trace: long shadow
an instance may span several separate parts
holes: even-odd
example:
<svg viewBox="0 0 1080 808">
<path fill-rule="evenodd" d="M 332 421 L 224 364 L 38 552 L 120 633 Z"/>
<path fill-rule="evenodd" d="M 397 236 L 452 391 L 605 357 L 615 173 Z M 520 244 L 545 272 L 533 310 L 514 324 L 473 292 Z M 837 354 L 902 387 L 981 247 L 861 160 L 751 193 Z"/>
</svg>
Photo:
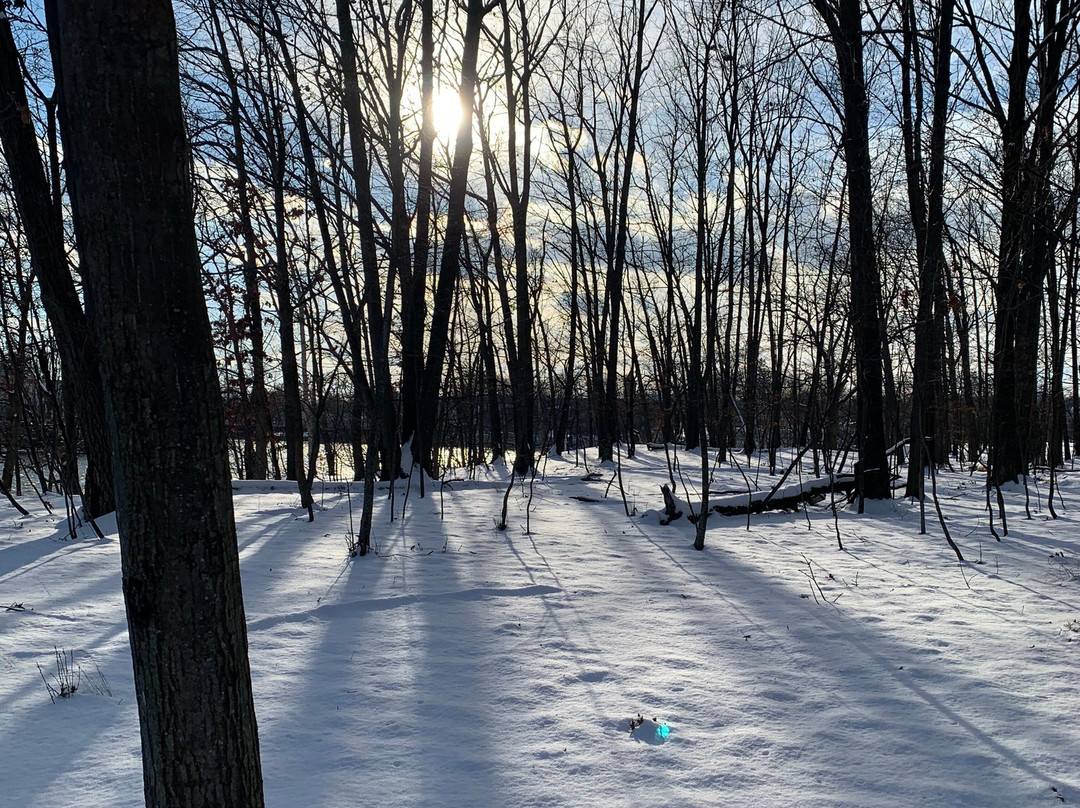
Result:
<svg viewBox="0 0 1080 808">
<path fill-rule="evenodd" d="M 1034 801 L 1039 782 L 1049 803 L 1051 782 L 1070 801 L 1078 785 L 1071 775 L 1068 792 L 1034 755 L 1046 740 L 1021 748 L 990 728 L 987 716 L 1003 716 L 1030 727 L 1030 712 L 991 687 L 987 677 L 954 672 L 929 650 L 883 634 L 887 627 L 850 616 L 846 600 L 819 605 L 799 596 L 807 591 L 763 568 L 790 562 L 794 583 L 806 584 L 796 571 L 798 550 L 769 540 L 784 554 L 750 562 L 728 545 L 764 536 L 712 528 L 705 553 L 694 553 L 686 524 L 659 530 L 625 518 L 618 498 L 574 509 L 587 523 L 563 532 L 559 500 L 544 504 L 549 519 L 530 535 L 513 529 L 482 546 L 508 550 L 524 580 L 478 578 L 496 567 L 450 552 L 462 531 L 491 531 L 489 514 L 439 523 L 436 493 L 428 502 L 412 500 L 407 519 L 389 525 L 382 501 L 376 519 L 388 556 L 353 560 L 331 581 L 334 563 L 309 574 L 311 595 L 283 614 L 263 614 L 249 623 L 252 662 L 262 730 L 264 767 L 271 804 L 519 805 L 522 778 L 538 790 L 529 801 L 574 802 L 562 789 L 573 782 L 583 803 L 603 804 L 603 796 L 587 791 L 591 766 L 622 772 L 630 788 L 648 766 L 651 794 L 715 794 L 717 804 L 784 804 L 783 786 L 798 786 L 803 804 L 880 804 L 885 794 L 899 806 L 914 794 L 896 762 L 912 763 L 927 777 L 959 772 L 968 776 L 940 786 L 940 805 L 1007 806 Z M 256 514 L 240 522 L 245 566 L 286 563 L 307 543 L 284 522 L 265 535 Z M 107 744 L 78 733 L 57 742 L 57 754 L 80 754 L 78 748 L 124 751 L 114 738 L 133 711 L 79 720 L 111 736 Z M 670 742 L 654 746 L 625 737 L 624 719 L 651 707 L 673 726 Z M 41 791 L 12 804 L 29 804 L 63 775 L 56 766 L 31 762 L 40 749 L 4 755 L 5 765 L 38 766 L 30 782 Z M 444 491 L 447 509 L 496 510 L 500 487 L 470 490 L 458 504 L 455 491 Z M 53 719 L 44 700 L 3 726 L 4 737 L 36 737 L 33 723 Z M 603 556 L 611 577 L 599 581 L 576 564 L 586 556 Z M 323 514 L 319 535 L 340 530 L 346 513 L 337 507 Z M 606 622 L 591 598 L 611 611 L 634 610 L 640 619 Z M 794 691 L 784 672 L 797 669 L 810 674 L 807 691 Z M 865 762 L 868 748 L 879 756 L 862 772 L 844 764 L 846 750 Z M 771 520 L 770 529 L 805 531 L 801 516 Z M 93 645 L 112 644 L 124 628 L 110 625 Z M 872 565 L 868 551 L 839 557 L 847 564 Z M 905 570 L 877 567 L 915 586 L 926 586 Z M 1002 616 L 971 596 L 956 605 Z M 547 733 L 559 741 L 538 754 L 535 735 Z M 1070 748 L 1069 726 L 1054 730 L 1065 753 Z M 807 759 L 818 766 L 819 782 L 806 781 Z M 761 712 L 743 716 L 740 699 L 751 703 Z M 306 548 L 312 555 L 330 545 L 323 539 Z M 767 768 L 752 762 L 759 755 L 771 755 Z M 84 593 L 113 583 L 94 581 Z M 126 792 L 107 804 L 127 804 Z M 547 495 L 567 490 L 552 484 Z"/>
<path fill-rule="evenodd" d="M 798 643 L 798 653 L 805 656 L 822 675 L 824 688 L 862 701 L 859 711 L 879 719 L 865 722 L 865 727 L 897 725 L 896 718 L 881 713 L 883 708 L 896 707 L 895 691 L 908 692 L 909 700 L 940 716 L 938 735 L 969 739 L 956 754 L 969 755 L 978 764 L 980 747 L 989 757 L 980 763 L 992 769 L 992 759 L 999 759 L 1047 786 L 1053 783 L 1060 793 L 1064 793 L 1060 774 L 1054 775 L 977 724 L 909 674 L 901 674 L 896 661 L 919 660 L 926 649 L 906 647 L 869 630 L 868 626 L 844 615 L 843 606 L 824 604 L 816 608 L 800 608 L 763 602 L 757 592 L 777 597 L 778 583 L 718 544 L 733 537 L 710 531 L 711 549 L 704 554 L 693 554 L 680 543 L 686 562 L 662 540 L 639 528 L 640 539 L 651 544 L 666 561 L 712 593 L 715 598 L 747 620 L 748 642 L 762 632 L 782 638 L 773 649 L 788 656 L 793 653 L 789 626 L 777 626 L 777 618 L 796 620 L 805 633 L 807 621 L 829 630 L 824 634 L 812 628 L 808 639 Z M 941 683 L 940 692 L 978 694 L 981 714 L 1016 715 L 1017 705 L 986 706 L 999 695 L 988 688 L 984 680 L 937 670 L 932 681 Z M 859 663 L 832 649 L 848 645 L 872 663 L 871 670 L 879 672 L 868 680 L 862 693 L 848 689 L 848 676 L 828 674 L 830 670 L 850 669 Z M 768 685 L 769 698 L 779 703 L 804 700 L 797 696 L 789 696 L 777 683 Z M 915 722 L 904 722 L 908 729 L 898 737 L 917 749 L 920 727 Z M 986 798 L 963 792 L 964 784 L 956 784 L 953 805 Z M 641 573 L 653 580 L 666 578 L 676 584 L 661 565 L 653 565 Z M 1015 794 L 993 792 L 1001 805 L 1016 804 L 1022 793 L 1018 788 Z M 673 530 L 665 534 L 689 544 L 689 532 Z M 863 787 L 852 777 L 849 785 L 857 790 Z M 646 564 L 650 557 L 643 554 L 638 563 Z M 791 709 L 784 709 L 777 715 L 790 715 Z M 928 758 L 926 765 L 932 768 L 936 761 Z M 799 603 L 793 590 L 791 604 Z"/>
<path fill-rule="evenodd" d="M 84 557 L 115 544 L 115 538 L 63 541 L 67 528 L 58 526 L 56 533 L 6 548 L 6 574 L 0 586 L 7 593 L 26 588 L 34 590 L 24 605 L 33 611 L 0 613 L 0 644 L 11 664 L 0 685 L 0 735 L 3 739 L 3 768 L 20 776 L 5 779 L 1 802 L 15 806 L 48 802 L 61 804 L 82 799 L 89 789 L 99 804 L 136 805 L 142 801 L 141 771 L 137 758 L 130 772 L 114 763 L 138 754 L 140 744 L 128 646 L 124 638 L 127 628 L 121 592 L 119 558 L 114 565 Z M 44 677 L 56 687 L 54 647 L 74 654 L 74 662 L 87 675 L 104 672 L 113 696 L 90 695 L 88 678 L 73 698 L 51 702 L 37 665 L 42 665 Z M 51 588 L 74 579 L 80 583 L 54 595 Z"/>
<path fill-rule="evenodd" d="M 40 588 L 38 580 L 47 568 L 62 565 L 66 570 L 49 573 L 49 579 L 79 581 L 56 599 L 47 589 L 18 597 L 35 611 L 8 614 L 1 625 L 4 646 L 20 649 L 9 654 L 11 670 L 0 690 L 0 707 L 4 737 L 19 740 L 4 751 L 5 766 L 24 773 L 17 781 L 17 791 L 8 790 L 0 800 L 12 799 L 12 805 L 29 805 L 49 794 L 49 800 L 67 803 L 71 769 L 79 767 L 82 790 L 93 788 L 95 800 L 104 805 L 142 804 L 139 730 L 131 673 L 130 653 L 125 638 L 127 628 L 121 591 L 119 557 L 114 565 L 86 567 L 78 562 L 83 553 L 116 544 L 115 534 L 102 541 L 92 537 L 66 542 L 66 525 L 58 523 L 52 534 L 2 548 L 0 590 L 16 592 L 12 586 Z M 75 661 L 90 675 L 99 664 L 113 691 L 112 698 L 81 693 L 69 700 L 51 704 L 35 663 L 41 662 L 50 680 L 53 645 L 75 652 Z M 278 528 L 270 527 L 274 563 L 286 563 L 288 555 L 300 550 L 305 543 L 288 540 L 293 512 L 285 510 L 258 511 L 245 517 L 242 507 L 237 523 L 241 549 L 262 538 L 259 529 L 265 519 L 289 519 Z M 245 587 L 247 607 L 260 603 L 261 596 L 250 583 Z M 114 603 L 116 612 L 103 622 L 101 610 Z M 267 496 L 267 491 L 241 491 L 237 497 Z M 248 554 L 259 565 L 263 546 Z M 105 574 L 85 575 L 90 568 L 107 570 Z M 92 634 L 87 631 L 88 620 L 99 629 Z M 127 759 L 131 764 L 125 768 L 114 761 Z M 251 569 L 251 558 L 242 565 Z M 84 617 L 83 608 L 94 613 Z"/>
<path fill-rule="evenodd" d="M 780 625 L 788 620 L 806 624 L 806 607 L 795 590 L 787 592 L 788 600 L 782 609 L 767 601 L 769 597 L 784 596 L 784 587 L 758 569 L 740 561 L 737 555 L 715 547 L 719 540 L 729 541 L 734 535 L 726 531 L 711 532 L 711 548 L 701 555 L 689 551 L 690 536 L 677 528 L 660 532 L 664 539 L 654 538 L 639 528 L 637 532 L 639 538 L 651 543 L 657 555 L 651 558 L 644 554 L 633 556 L 633 562 L 627 564 L 625 580 L 648 581 L 649 593 L 657 596 L 665 579 L 672 587 L 685 588 L 685 582 L 672 575 L 669 565 L 702 587 L 706 598 L 718 597 L 726 609 L 735 609 L 752 631 L 754 647 L 772 634 L 767 650 L 778 657 L 778 670 L 784 670 L 791 642 Z M 969 737 L 975 742 L 966 747 L 961 743 L 959 753 L 978 764 L 993 768 L 992 758 L 1001 758 L 1034 779 L 1049 783 L 1055 780 L 1035 762 L 995 738 L 993 733 L 978 725 L 989 714 L 1009 715 L 1012 704 L 979 711 L 983 717 L 956 721 L 959 711 L 947 706 L 944 699 L 922 685 L 915 683 L 904 699 L 896 699 L 889 688 L 883 688 L 880 675 L 872 671 L 862 691 L 855 691 L 862 703 L 861 712 L 876 717 L 878 726 L 888 729 L 890 725 L 889 709 L 899 706 L 910 712 L 912 699 L 944 720 L 932 723 L 941 737 Z M 863 640 L 859 649 L 868 657 L 874 645 L 880 649 L 869 667 L 877 669 L 890 656 L 901 661 L 921 658 L 918 654 L 927 650 L 895 642 L 871 632 L 866 625 L 836 626 L 816 613 L 811 620 L 819 625 L 812 632 L 815 641 L 799 641 L 799 648 L 810 664 L 827 671 L 830 663 L 838 662 L 835 676 L 826 675 L 823 690 L 847 695 L 849 668 L 854 662 L 845 656 L 846 636 L 853 632 Z M 1014 805 L 1018 795 L 991 790 L 978 794 L 964 793 L 964 784 L 943 787 L 948 799 L 940 804 L 987 804 L 987 794 L 993 794 L 993 804 Z M 1000 698 L 995 692 L 987 692 L 985 680 L 947 673 L 941 679 L 950 683 L 948 692 L 969 690 L 980 694 L 982 702 Z M 806 696 L 791 696 L 784 682 L 743 683 L 750 687 L 765 686 L 767 699 L 781 705 L 809 701 Z M 603 530 L 595 530 L 590 537 L 591 552 L 595 554 L 625 549 Z M 916 722 L 904 720 L 899 731 L 890 730 L 890 735 L 905 743 L 909 740 L 917 742 L 921 728 Z M 845 726 L 843 738 L 847 744 L 859 744 L 851 728 L 860 726 L 860 721 L 833 710 L 837 722 Z M 851 773 L 852 787 L 868 799 L 880 794 L 881 783 L 863 782 Z M 573 576 L 562 577 L 549 568 L 552 578 L 569 594 L 574 587 Z M 716 609 L 696 595 L 689 602 L 693 608 Z M 529 572 L 532 566 L 509 541 L 521 567 Z M 739 645 L 718 643 L 717 652 L 741 651 Z M 669 548 L 668 538 L 682 537 L 681 551 Z M 791 521 L 793 529 L 804 517 L 797 515 L 770 521 Z M 819 646 L 830 646 L 841 649 L 829 654 Z M 790 715 L 792 708 L 778 710 L 777 715 Z M 661 646 L 668 639 L 658 635 L 655 639 Z M 931 770 L 936 761 L 923 756 Z M 654 651 L 658 664 L 667 661 Z M 746 646 L 751 647 L 751 634 L 746 634 Z M 661 556 L 666 560 L 664 564 L 653 563 Z M 980 757 L 979 746 L 989 757 Z M 862 722 L 863 731 L 873 723 Z M 799 551 L 784 547 L 787 554 Z M 960 759 L 958 764 L 963 772 L 964 759 Z M 657 670 L 656 680 L 665 676 Z"/>
<path fill-rule="evenodd" d="M 299 511 L 272 503 L 266 524 L 267 513 L 257 507 L 236 522 L 241 546 L 241 573 L 244 578 L 250 660 L 259 726 L 264 778 L 269 805 L 327 805 L 354 802 L 341 796 L 357 786 L 340 780 L 341 773 L 361 771 L 369 762 L 355 751 L 367 742 L 367 732 L 361 720 L 341 709 L 347 680 L 347 666 L 356 635 L 354 623 L 341 615 L 319 612 L 320 599 L 332 603 L 344 593 L 334 584 L 353 568 L 347 561 L 344 543 L 334 539 L 346 529 L 346 514 L 337 505 L 347 486 L 329 483 L 315 490 L 317 508 L 314 522 L 308 522 Z M 296 621 L 270 612 L 283 604 L 310 604 L 307 610 L 298 610 Z M 378 559 L 355 560 L 359 566 Z"/>
<path fill-rule="evenodd" d="M 981 539 L 973 534 L 985 524 L 986 513 L 983 507 L 971 504 L 971 499 L 962 500 L 958 506 L 943 506 L 952 532 L 967 547 L 964 551 L 970 562 L 982 556 L 983 547 L 988 553 L 1010 558 L 1024 554 L 1044 560 L 1049 560 L 1049 551 L 1063 550 L 1074 555 L 1080 554 L 1080 543 L 1073 536 L 1039 535 L 1043 533 L 1053 534 L 1055 526 L 1065 528 L 1068 523 L 1035 519 L 1029 520 L 1021 518 L 1023 495 L 1022 490 L 1013 492 L 1006 505 L 1014 513 L 1010 518 L 1010 532 L 1001 543 L 994 541 L 987 528 L 981 528 L 986 535 Z M 1037 590 L 1013 578 L 998 574 L 996 569 L 985 563 L 969 563 L 964 566 L 965 575 L 996 581 L 1021 590 L 1038 599 L 1074 610 L 1080 610 L 1080 600 L 1072 601 Z M 924 585 L 923 581 L 917 581 L 895 567 L 884 567 L 871 559 L 870 555 L 848 547 L 848 552 L 865 563 L 914 585 Z M 943 555 L 946 554 L 943 535 L 935 520 L 928 518 L 926 541 L 940 542 Z M 907 512 L 902 514 L 913 533 L 916 529 L 917 505 L 906 505 Z M 941 595 L 963 603 L 969 608 L 973 605 L 944 590 Z M 880 537 L 873 543 L 879 545 L 885 543 Z M 969 545 L 978 543 L 978 553 Z M 979 604 L 974 604 L 974 608 L 989 609 Z M 953 563 L 950 555 L 947 562 Z M 1048 565 L 1048 575 L 1052 572 Z"/>
<path fill-rule="evenodd" d="M 539 625 L 538 636 L 546 639 L 544 646 L 556 652 L 574 651 L 572 663 L 576 671 L 572 673 L 564 672 L 558 680 L 566 683 L 583 686 L 595 712 L 600 715 L 604 709 L 595 685 L 609 677 L 609 671 L 589 663 L 590 658 L 599 652 L 600 645 L 590 626 L 579 617 L 571 605 L 576 593 L 564 589 L 564 583 L 537 544 L 535 533 L 525 534 L 533 552 L 541 561 L 546 576 L 556 584 L 553 588 L 537 584 L 533 567 L 525 559 L 516 545 L 510 532 L 506 531 L 504 537 L 507 546 L 535 587 L 553 590 L 550 594 L 558 593 L 562 595 L 560 599 L 544 598 L 544 621 Z M 557 694 L 552 686 L 538 694 L 553 699 Z M 554 627 L 556 641 L 552 644 L 547 630 L 549 626 Z M 578 635 L 584 635 L 585 643 L 579 643 L 576 639 Z M 576 626 L 570 627 L 569 622 L 574 622 Z"/>
<path fill-rule="evenodd" d="M 90 804 L 132 808 L 143 805 L 143 798 L 139 722 L 134 697 L 118 705 L 118 699 L 81 693 L 70 699 L 51 704 L 42 685 L 39 700 L 19 711 L 17 727 L 3 720 L 4 784 L 0 804 L 11 806 Z M 131 766 L 123 766 L 124 761 L 131 761 Z"/>
<path fill-rule="evenodd" d="M 446 554 L 429 569 L 424 558 L 426 576 L 415 576 L 419 585 L 428 590 L 413 612 L 420 645 L 412 655 L 415 702 L 407 717 L 416 723 L 399 737 L 431 766 L 421 766 L 412 777 L 416 805 L 476 805 L 488 802 L 498 805 L 508 774 L 503 750 L 496 747 L 488 731 L 501 717 L 494 712 L 494 701 L 513 683 L 503 680 L 502 648 L 492 632 L 492 614 L 502 606 L 545 595 L 549 587 L 523 587 L 515 590 L 475 585 L 474 581 L 464 579 L 457 556 Z M 450 537 L 441 519 L 435 525 L 448 547 Z M 447 506 L 454 510 L 453 494 Z M 411 735 L 419 733 L 419 744 Z"/>
<path fill-rule="evenodd" d="M 481 587 L 436 593 L 407 595 L 392 597 L 365 599 L 324 604 L 308 610 L 269 617 L 249 622 L 249 630 L 258 631 L 274 627 L 284 623 L 301 622 L 310 619 L 331 619 L 341 616 L 348 617 L 364 612 L 377 612 L 419 604 L 478 601 L 501 597 L 531 597 L 556 593 L 562 590 L 551 586 L 535 585 L 526 587 L 512 588 Z"/>
<path fill-rule="evenodd" d="M 103 539 L 99 539 L 91 534 L 88 529 L 81 529 L 79 538 L 74 540 L 69 539 L 66 523 L 61 522 L 54 525 L 52 533 L 26 541 L 18 541 L 5 546 L 0 546 L 0 586 L 20 575 L 24 575 L 37 569 L 43 565 L 64 555 L 74 552 L 87 545 L 94 546 L 115 541 L 115 537 Z"/>
<path fill-rule="evenodd" d="M 486 607 L 505 601 L 531 600 L 553 591 L 550 587 L 486 586 L 462 579 L 455 555 L 435 550 L 447 544 L 433 499 L 410 501 L 406 518 L 389 524 L 386 501 L 380 496 L 374 521 L 384 555 L 353 559 L 317 606 L 285 614 L 265 616 L 249 623 L 257 693 L 262 681 L 262 700 L 273 700 L 280 689 L 291 705 L 263 723 L 263 757 L 270 800 L 283 805 L 379 804 L 426 805 L 484 804 L 499 791 L 504 768 L 500 751 L 469 728 L 493 720 L 483 697 L 500 689 L 490 674 L 493 649 L 484 643 Z M 389 766 L 394 775 L 364 780 L 363 771 Z M 274 665 L 273 656 L 289 652 L 288 665 Z M 338 528 L 345 516 L 339 508 L 333 520 Z"/>
</svg>

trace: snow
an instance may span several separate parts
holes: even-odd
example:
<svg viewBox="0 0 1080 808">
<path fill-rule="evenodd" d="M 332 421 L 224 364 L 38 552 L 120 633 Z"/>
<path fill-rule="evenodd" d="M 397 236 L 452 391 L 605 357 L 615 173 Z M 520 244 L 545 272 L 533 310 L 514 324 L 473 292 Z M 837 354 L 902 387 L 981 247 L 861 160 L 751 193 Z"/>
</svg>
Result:
<svg viewBox="0 0 1080 808">
<path fill-rule="evenodd" d="M 1031 489 L 1032 519 L 1025 518 L 1023 487 L 1006 492 L 1010 533 L 1000 544 L 990 535 L 982 477 L 941 472 L 937 482 L 952 534 L 969 561 L 958 565 L 929 507 L 926 535 L 918 535 L 918 505 L 902 500 L 834 514 L 827 504 L 797 513 L 711 519 L 704 553 L 691 549 L 694 527 L 686 518 L 660 527 L 660 485 L 668 480 L 663 454 L 644 451 L 621 461 L 626 507 L 608 468 L 598 480 L 570 458 L 547 457 L 535 481 L 514 484 L 506 532 L 495 529 L 509 476 L 503 467 L 428 488 L 428 497 L 395 485 L 391 523 L 387 486 L 380 486 L 375 521 L 378 555 L 348 560 L 345 541 L 351 519 L 358 526 L 362 486 L 326 483 L 316 489 L 316 521 L 309 523 L 291 483 L 236 483 L 234 493 L 268 806 L 606 806 L 638 802 L 686 806 L 1041 806 L 1080 801 L 1080 580 L 1080 477 L 1061 473 L 1060 519 L 1048 518 L 1045 482 Z M 0 807 L 142 805 L 139 737 L 114 522 L 101 520 L 108 538 L 67 541 L 63 515 L 20 517 L 4 502 L 0 517 Z M 54 648 L 70 650 L 85 674 L 101 670 L 112 696 L 85 691 L 52 704 L 38 671 L 54 664 Z M 741 472 L 720 466 L 715 490 L 745 490 Z M 674 487 L 687 503 L 699 496 L 689 476 Z M 682 469 L 700 468 L 696 455 L 679 452 Z M 766 492 L 774 481 L 762 472 L 756 482 Z"/>
</svg>

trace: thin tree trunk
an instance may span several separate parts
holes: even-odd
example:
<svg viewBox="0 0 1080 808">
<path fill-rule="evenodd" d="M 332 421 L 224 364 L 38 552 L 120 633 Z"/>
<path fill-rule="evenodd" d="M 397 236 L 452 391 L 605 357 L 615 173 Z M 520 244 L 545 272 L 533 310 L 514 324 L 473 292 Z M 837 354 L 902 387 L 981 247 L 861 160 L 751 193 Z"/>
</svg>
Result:
<svg viewBox="0 0 1080 808">
<path fill-rule="evenodd" d="M 371 433 L 367 452 L 372 453 L 372 444 L 376 439 L 384 479 L 396 478 L 400 472 L 400 448 L 398 444 L 389 361 L 389 328 L 383 312 L 383 296 L 376 248 L 374 219 L 372 211 L 371 174 L 360 109 L 360 97 L 357 76 L 357 58 L 349 0 L 337 0 L 337 12 L 341 44 L 342 69 L 344 73 L 344 101 L 348 124 L 350 149 L 352 153 L 351 172 L 355 187 L 358 225 L 364 280 L 364 296 L 371 349 L 374 383 L 374 401 L 371 410 Z M 385 298 L 393 299 L 393 287 L 385 289 Z"/>
<path fill-rule="evenodd" d="M 87 473 L 83 493 L 83 505 L 88 515 L 94 517 L 113 510 L 115 506 L 105 408 L 100 371 L 97 341 L 91 334 L 67 261 L 60 212 L 55 205 L 42 163 L 37 137 L 27 100 L 18 55 L 7 14 L 0 14 L 0 140 L 8 166 L 15 198 L 40 286 L 42 302 L 56 338 L 65 376 L 75 383 L 63 395 L 75 397 L 87 458 Z M 72 433 L 70 451 L 77 451 L 76 436 Z"/>
<path fill-rule="evenodd" d="M 611 257 L 606 278 L 604 298 L 609 310 L 605 368 L 605 383 L 599 452 L 600 460 L 613 460 L 613 446 L 619 435 L 617 397 L 618 353 L 620 334 L 620 324 L 627 245 L 629 234 L 629 194 L 633 174 L 634 158 L 637 149 L 639 108 L 642 82 L 645 70 L 645 38 L 648 21 L 657 4 L 648 5 L 648 0 L 638 0 L 635 15 L 633 50 L 633 64 L 626 79 L 630 100 L 623 168 L 616 211 L 614 251 Z"/>
<path fill-rule="evenodd" d="M 506 192 L 511 213 L 514 245 L 514 266 L 516 330 L 517 342 L 515 357 L 510 369 L 514 393 L 512 400 L 515 434 L 515 473 L 523 478 L 533 466 L 535 451 L 535 419 L 532 312 L 528 267 L 527 217 L 531 193 L 532 153 L 532 111 L 530 77 L 534 66 L 530 45 L 527 14 L 523 3 L 519 1 L 521 29 L 522 66 L 519 88 L 514 87 L 515 68 L 512 57 L 509 3 L 503 2 L 503 31 L 502 50 L 508 122 L 507 137 L 508 185 Z M 522 135 L 520 166 L 518 151 L 518 107 L 521 103 Z"/>
<path fill-rule="evenodd" d="M 420 459 L 422 467 L 434 476 L 437 464 L 434 443 L 445 359 L 449 341 L 449 328 L 459 271 L 469 164 L 473 145 L 472 129 L 479 43 L 483 17 L 491 9 L 479 0 L 468 0 L 459 91 L 462 113 L 458 129 L 451 175 L 446 227 L 443 238 L 442 253 L 432 311 L 430 335 L 418 410 L 414 455 Z"/>
<path fill-rule="evenodd" d="M 267 109 L 269 126 L 266 133 L 272 174 L 275 253 L 274 278 L 278 310 L 286 455 L 286 478 L 298 482 L 302 508 L 311 509 L 313 502 L 304 467 L 303 410 L 296 350 L 294 305 L 290 271 L 290 258 L 287 237 L 285 191 L 287 160 L 285 136 L 280 103 L 269 103 Z"/>
<path fill-rule="evenodd" d="M 433 156 L 435 136 L 433 105 L 434 88 L 433 0 L 419 0 L 421 11 L 421 134 L 417 175 L 417 195 L 414 215 L 415 229 L 411 269 L 401 273 L 401 440 L 407 443 L 415 438 L 424 374 L 424 330 L 427 310 L 426 283 L 431 246 Z M 414 446 L 413 457 L 417 457 Z"/>
<path fill-rule="evenodd" d="M 250 464 L 246 475 L 248 479 L 266 479 L 268 470 L 268 445 L 272 428 L 266 389 L 263 322 L 259 277 L 257 269 L 256 240 L 252 215 L 245 145 L 241 124 L 241 104 L 237 82 L 215 1 L 209 0 L 209 9 L 219 47 L 219 58 L 229 91 L 229 120 L 233 137 L 233 166 L 236 170 L 237 197 L 239 205 L 239 221 L 244 247 L 243 271 L 244 283 L 244 306 L 249 328 L 252 368 L 250 398 L 249 402 L 253 448 Z"/>
</svg>

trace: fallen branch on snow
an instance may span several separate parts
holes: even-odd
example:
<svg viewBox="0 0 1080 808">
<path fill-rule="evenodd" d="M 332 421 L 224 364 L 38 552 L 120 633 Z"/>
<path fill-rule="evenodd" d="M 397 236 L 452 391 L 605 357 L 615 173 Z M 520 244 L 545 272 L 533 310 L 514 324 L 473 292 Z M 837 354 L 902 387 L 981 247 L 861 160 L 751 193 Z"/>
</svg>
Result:
<svg viewBox="0 0 1080 808">
<path fill-rule="evenodd" d="M 831 492 L 848 494 L 855 489 L 855 475 L 832 475 L 828 477 L 811 479 L 799 484 L 782 487 L 783 479 L 769 491 L 754 492 L 748 496 L 740 494 L 721 498 L 712 504 L 711 510 L 721 515 L 732 516 L 761 513 L 768 511 L 796 511 L 800 505 L 818 502 Z"/>
</svg>

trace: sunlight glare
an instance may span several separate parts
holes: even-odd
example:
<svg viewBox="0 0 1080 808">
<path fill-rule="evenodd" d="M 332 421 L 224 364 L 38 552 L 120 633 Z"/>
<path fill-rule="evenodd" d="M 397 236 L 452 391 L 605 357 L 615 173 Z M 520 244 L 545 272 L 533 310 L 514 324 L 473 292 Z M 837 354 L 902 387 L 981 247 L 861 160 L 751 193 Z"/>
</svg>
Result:
<svg viewBox="0 0 1080 808">
<path fill-rule="evenodd" d="M 432 100 L 432 107 L 433 121 L 437 137 L 445 143 L 450 143 L 455 139 L 462 112 L 459 93 L 451 90 L 438 91 Z"/>
</svg>

